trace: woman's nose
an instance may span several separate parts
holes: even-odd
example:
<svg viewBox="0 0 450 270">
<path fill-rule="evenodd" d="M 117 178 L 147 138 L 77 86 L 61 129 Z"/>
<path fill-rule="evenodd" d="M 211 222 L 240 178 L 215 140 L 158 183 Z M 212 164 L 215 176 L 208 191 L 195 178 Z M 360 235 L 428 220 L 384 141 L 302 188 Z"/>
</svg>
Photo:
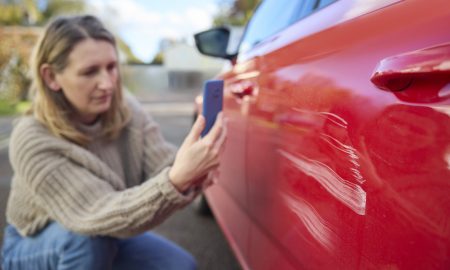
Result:
<svg viewBox="0 0 450 270">
<path fill-rule="evenodd" d="M 111 74 L 105 70 L 106 71 L 101 72 L 99 80 L 98 86 L 100 89 L 109 90 L 114 88 L 116 79 L 114 75 L 115 74 Z"/>
</svg>

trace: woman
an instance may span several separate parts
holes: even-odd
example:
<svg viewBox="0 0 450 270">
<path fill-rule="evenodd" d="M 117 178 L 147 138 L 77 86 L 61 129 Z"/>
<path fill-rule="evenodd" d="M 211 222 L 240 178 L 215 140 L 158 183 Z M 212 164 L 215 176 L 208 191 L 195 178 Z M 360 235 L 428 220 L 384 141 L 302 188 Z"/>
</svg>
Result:
<svg viewBox="0 0 450 270">
<path fill-rule="evenodd" d="M 36 48 L 32 64 L 35 95 L 31 112 L 17 123 L 11 135 L 10 148 L 10 159 L 14 172 L 11 191 L 7 207 L 7 220 L 9 224 L 5 230 L 2 266 L 4 270 L 15 269 L 195 269 L 195 263 L 191 255 L 167 240 L 146 231 L 163 221 L 176 210 L 190 202 L 203 184 L 209 172 L 218 167 L 218 154 L 225 138 L 221 116 L 207 136 L 199 138 L 205 122 L 201 115 L 176 154 L 173 148 L 163 140 L 156 124 L 131 97 L 123 98 L 115 39 L 94 16 L 80 16 L 67 18 L 58 18 L 48 26 Z"/>
</svg>

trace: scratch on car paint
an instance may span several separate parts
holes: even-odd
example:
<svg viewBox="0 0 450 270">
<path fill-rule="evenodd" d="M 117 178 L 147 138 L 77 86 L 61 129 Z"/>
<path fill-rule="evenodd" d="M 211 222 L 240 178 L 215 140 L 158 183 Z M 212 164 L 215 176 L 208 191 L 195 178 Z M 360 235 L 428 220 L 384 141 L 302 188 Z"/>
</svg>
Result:
<svg viewBox="0 0 450 270">
<path fill-rule="evenodd" d="M 365 180 L 362 176 L 359 170 L 354 168 L 349 169 L 351 170 L 353 175 L 358 182 L 363 183 L 365 182 Z"/>
<path fill-rule="evenodd" d="M 336 234 L 330 229 L 327 223 L 319 214 L 312 205 L 302 199 L 295 197 L 291 195 L 285 194 L 283 198 L 287 204 L 290 210 L 292 210 L 304 225 L 313 238 L 316 240 L 329 251 L 332 251 L 335 245 Z"/>
<path fill-rule="evenodd" d="M 356 181 L 362 184 L 366 181 L 359 170 L 360 165 L 359 160 L 359 156 L 355 153 L 357 153 L 356 149 L 349 145 L 344 144 L 338 140 L 327 134 L 321 133 L 321 138 L 333 147 L 347 154 L 350 162 L 355 167 L 350 169 Z M 347 132 L 348 124 L 346 120 L 339 116 L 333 113 L 327 112 L 312 112 L 308 111 L 298 108 L 293 108 L 293 110 L 303 113 L 319 115 L 319 116 L 324 117 L 329 121 L 342 128 Z"/>
<path fill-rule="evenodd" d="M 355 153 L 355 149 L 351 146 L 343 144 L 343 143 L 329 135 L 322 133 L 319 135 L 325 140 L 335 147 L 337 149 L 347 154 L 353 159 L 359 159 L 359 158 Z M 332 142 L 328 141 L 330 140 L 334 141 Z M 335 143 L 339 145 L 337 145 L 333 144 Z"/>
<path fill-rule="evenodd" d="M 361 183 L 361 184 L 365 182 L 365 180 L 359 170 L 360 165 L 359 161 L 359 157 L 356 153 L 356 149 L 349 145 L 344 144 L 338 140 L 329 135 L 322 133 L 320 135 L 322 139 L 330 145 L 338 150 L 347 154 L 349 158 L 349 160 L 354 166 L 354 168 L 350 168 L 351 171 L 357 182 Z"/>
<path fill-rule="evenodd" d="M 282 156 L 283 156 L 293 163 L 297 168 L 307 175 L 313 178 L 320 184 L 334 197 L 359 215 L 365 215 L 366 205 L 366 192 L 360 186 L 342 178 L 340 176 L 324 163 L 301 156 L 295 156 L 283 150 L 278 150 Z"/>
<path fill-rule="evenodd" d="M 313 114 L 319 115 L 322 117 L 324 117 L 335 124 L 346 129 L 348 125 L 348 124 L 344 119 L 337 115 L 329 112 L 313 112 L 305 110 L 298 108 L 292 108 L 293 110 L 302 113 L 309 114 Z"/>
<path fill-rule="evenodd" d="M 329 112 L 318 112 L 318 114 L 324 115 L 328 117 L 328 121 L 329 120 L 334 123 L 344 128 L 347 128 L 348 124 L 348 122 L 344 120 L 344 119 L 337 115 Z"/>
</svg>

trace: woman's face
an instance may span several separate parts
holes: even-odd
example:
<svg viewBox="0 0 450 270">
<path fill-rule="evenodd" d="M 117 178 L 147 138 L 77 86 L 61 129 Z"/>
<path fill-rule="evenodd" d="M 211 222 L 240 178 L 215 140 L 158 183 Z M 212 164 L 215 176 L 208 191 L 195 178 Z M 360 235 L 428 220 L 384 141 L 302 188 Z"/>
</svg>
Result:
<svg viewBox="0 0 450 270">
<path fill-rule="evenodd" d="M 83 123 L 89 124 L 95 121 L 100 114 L 106 112 L 110 107 L 112 98 L 118 87 L 118 69 L 117 56 L 115 48 L 111 43 L 102 40 L 86 39 L 77 44 L 69 55 L 68 64 L 62 72 L 55 74 L 55 79 L 66 98 L 76 111 L 76 118 Z"/>
</svg>

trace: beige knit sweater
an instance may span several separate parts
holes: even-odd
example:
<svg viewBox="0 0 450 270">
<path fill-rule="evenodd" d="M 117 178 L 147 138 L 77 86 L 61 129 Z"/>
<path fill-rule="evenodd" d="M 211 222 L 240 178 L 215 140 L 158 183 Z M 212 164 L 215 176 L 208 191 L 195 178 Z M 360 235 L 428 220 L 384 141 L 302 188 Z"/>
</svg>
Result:
<svg viewBox="0 0 450 270">
<path fill-rule="evenodd" d="M 161 222 L 172 213 L 192 200 L 194 193 L 187 196 L 179 193 L 169 181 L 168 171 L 174 158 L 175 149 L 164 141 L 157 125 L 142 109 L 136 101 L 128 100 L 133 117 L 117 140 L 110 142 L 100 139 L 95 140 L 85 148 L 52 135 L 47 128 L 32 117 L 24 117 L 15 125 L 10 142 L 10 159 L 14 172 L 11 191 L 7 206 L 7 221 L 11 224 L 24 236 L 29 236 L 38 232 L 51 221 L 56 221 L 73 232 L 90 235 L 105 235 L 117 237 L 129 237 L 147 230 Z M 96 132 L 96 127 L 86 127 L 88 132 Z"/>
</svg>

